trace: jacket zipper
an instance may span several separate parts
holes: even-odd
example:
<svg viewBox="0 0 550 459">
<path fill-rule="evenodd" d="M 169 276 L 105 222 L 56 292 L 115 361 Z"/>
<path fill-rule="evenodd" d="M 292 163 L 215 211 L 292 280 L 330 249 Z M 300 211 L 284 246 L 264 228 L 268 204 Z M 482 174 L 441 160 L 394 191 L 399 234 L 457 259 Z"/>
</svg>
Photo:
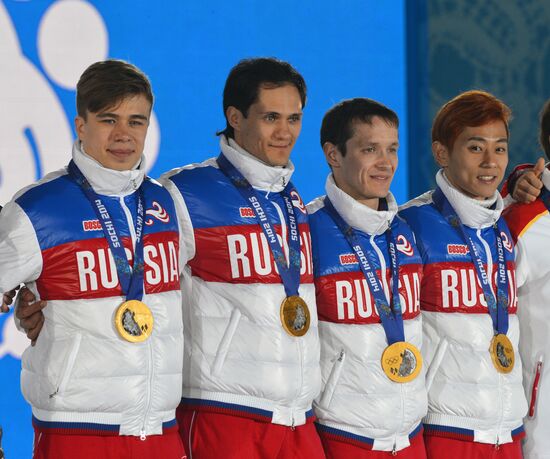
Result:
<svg viewBox="0 0 550 459">
<path fill-rule="evenodd" d="M 287 266 L 290 261 L 289 258 L 289 249 L 287 239 L 287 229 L 286 220 L 281 208 L 275 201 L 271 201 L 277 212 L 281 225 L 282 247 L 283 252 L 287 261 Z M 303 385 L 303 358 L 302 339 L 296 339 L 296 345 L 298 352 L 300 364 L 299 381 L 298 388 L 296 394 L 294 398 L 294 403 L 300 395 L 302 391 Z M 294 430 L 295 428 L 295 421 L 294 412 L 295 404 L 293 403 L 291 407 L 292 413 L 291 425 L 291 429 Z"/>
<path fill-rule="evenodd" d="M 336 385 L 340 377 L 341 369 L 346 356 L 346 353 L 344 349 L 341 349 L 328 377 L 326 385 L 320 400 L 320 405 L 324 407 L 328 407 L 336 389 Z"/>
<path fill-rule="evenodd" d="M 82 335 L 79 333 L 77 333 L 74 338 L 72 347 L 69 354 L 67 359 L 67 363 L 61 379 L 56 389 L 49 397 L 51 399 L 64 392 L 68 383 L 69 379 L 71 375 L 75 364 L 81 341 Z"/>
<path fill-rule="evenodd" d="M 148 343 L 149 358 L 148 363 L 148 382 L 146 404 L 146 409 L 143 420 L 142 428 L 140 432 L 140 439 L 145 442 L 146 438 L 146 429 L 147 421 L 149 416 L 151 405 L 151 390 L 153 382 L 153 367 L 152 363 L 153 357 L 153 352 L 152 347 L 150 343 Z"/>
<path fill-rule="evenodd" d="M 478 238 L 482 244 L 487 257 L 487 268 L 486 273 L 488 277 L 489 286 L 494 296 L 496 297 L 495 290 L 493 287 L 493 263 L 491 251 L 489 246 L 487 242 L 481 235 L 481 229 L 479 229 L 475 232 Z M 502 389 L 502 375 L 498 372 L 498 389 L 499 405 L 500 417 L 498 427 L 496 442 L 494 446 L 497 451 L 500 447 L 500 438 L 499 438 L 502 427 L 503 420 L 504 416 L 504 407 Z"/>
<path fill-rule="evenodd" d="M 151 341 L 147 340 L 148 357 L 149 357 L 147 362 L 148 368 L 147 375 L 148 373 L 146 404 L 146 408 L 140 433 L 140 438 L 142 441 L 146 440 L 146 428 L 151 406 L 151 391 L 153 383 L 153 351 Z M 119 199 L 122 208 L 125 214 L 132 241 L 132 246 L 135 251 L 136 234 L 132 215 L 125 202 L 124 197 L 120 197 Z M 132 182 L 133 184 L 135 189 L 135 182 Z M 133 258 L 135 261 L 135 256 Z"/>
</svg>

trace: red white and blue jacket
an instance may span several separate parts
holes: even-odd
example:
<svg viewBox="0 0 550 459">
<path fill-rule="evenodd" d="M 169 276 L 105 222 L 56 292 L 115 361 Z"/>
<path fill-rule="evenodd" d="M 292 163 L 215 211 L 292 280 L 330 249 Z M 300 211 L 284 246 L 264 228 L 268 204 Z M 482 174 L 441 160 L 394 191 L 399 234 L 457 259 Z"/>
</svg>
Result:
<svg viewBox="0 0 550 459">
<path fill-rule="evenodd" d="M 397 451 L 409 446 L 411 437 L 421 431 L 421 420 L 428 410 L 423 371 L 413 381 L 401 384 L 392 381 L 385 375 L 381 366 L 381 358 L 388 342 L 367 283 L 352 249 L 324 205 L 324 197 L 320 197 L 308 205 L 314 258 L 314 268 L 321 348 L 321 364 L 323 389 L 314 406 L 320 431 L 324 434 L 371 450 Z M 422 261 L 410 228 L 397 214 L 397 205 L 391 192 L 386 199 L 388 210 L 373 210 L 357 201 L 338 188 L 331 174 L 326 183 L 327 196 L 344 221 L 356 230 L 363 248 L 374 254 L 376 272 L 381 278 L 386 298 L 390 298 L 391 284 L 391 265 L 385 232 L 390 225 L 396 239 L 399 268 L 399 290 L 403 317 L 405 339 L 420 349 L 422 344 L 422 325 L 420 313 L 420 287 L 422 276 Z"/>
<path fill-rule="evenodd" d="M 163 433 L 164 428 L 175 427 L 175 410 L 181 396 L 181 379 L 183 352 L 183 338 L 178 259 L 179 231 L 173 200 L 165 189 L 152 180 L 144 180 L 143 160 L 138 169 L 120 172 L 105 168 L 81 151 L 77 142 L 73 148 L 73 160 L 102 199 L 121 237 L 127 256 L 132 258 L 135 239 L 136 189 L 143 183 L 145 206 L 144 255 L 144 302 L 153 313 L 154 327 L 151 336 L 143 343 L 130 343 L 119 337 L 114 324 L 114 314 L 124 300 L 113 257 L 92 205 L 65 169 L 49 174 L 42 180 L 21 191 L 1 212 L 0 223 L 0 291 L 6 291 L 23 282 L 29 283 L 36 296 L 49 302 L 44 310 L 45 322 L 35 346 L 27 348 L 22 357 L 21 385 L 23 394 L 32 407 L 34 426 L 41 431 L 103 435 L 127 435 L 144 436 Z"/>
<path fill-rule="evenodd" d="M 399 213 L 413 229 L 424 264 L 424 275 L 421 288 L 421 306 L 423 318 L 424 338 L 423 352 L 427 369 L 426 382 L 428 393 L 428 414 L 424 420 L 425 433 L 492 444 L 505 444 L 523 435 L 522 420 L 527 408 L 522 386 L 522 371 L 518 351 L 519 334 L 513 241 L 507 229 L 501 233 L 504 249 L 509 287 L 508 296 L 509 328 L 507 334 L 516 352 L 515 366 L 509 374 L 498 373 L 492 362 L 489 347 L 494 334 L 493 325 L 469 249 L 457 230 L 448 223 L 433 203 L 431 190 L 406 204 Z M 439 187 L 452 206 L 481 255 L 484 266 L 495 292 L 497 269 L 497 248 L 494 224 L 500 219 L 503 206 L 501 197 L 496 192 L 490 208 L 456 190 L 440 171 L 436 178 Z"/>
<path fill-rule="evenodd" d="M 281 327 L 280 308 L 286 295 L 266 239 L 249 204 L 219 168 L 214 158 L 201 163 L 175 169 L 161 179 L 175 200 L 185 241 L 184 260 L 187 264 L 182 277 L 182 289 L 190 294 L 184 296 L 185 354 L 184 359 L 183 404 L 192 408 L 239 415 L 287 426 L 304 424 L 308 418 L 312 419 L 312 402 L 320 389 L 319 350 L 309 224 L 305 206 L 297 193 L 292 196 L 301 242 L 301 274 L 299 294 L 307 303 L 311 316 L 310 330 L 302 337 L 291 336 Z M 284 251 L 288 254 L 288 225 L 283 212 L 285 204 L 280 193 L 288 183 L 293 171 L 291 162 L 286 168 L 268 166 L 243 150 L 232 140 L 228 143 L 224 136 L 221 140 L 221 148 L 226 158 L 238 169 L 257 191 L 266 212 L 275 224 L 275 230 L 284 242 Z"/>
<path fill-rule="evenodd" d="M 529 412 L 525 420 L 526 439 L 523 445 L 523 452 L 526 459 L 550 459 L 549 417 L 550 407 L 549 377 L 550 373 L 550 336 L 548 328 L 550 321 L 550 259 L 548 255 L 550 244 L 550 213 L 543 199 L 539 198 L 530 204 L 515 203 L 506 209 L 503 214 L 509 226 L 516 245 L 517 257 L 516 261 L 517 271 L 518 301 L 520 305 L 518 312 L 520 327 L 520 351 L 522 359 L 525 392 L 529 402 Z M 550 195 L 550 170 L 544 169 L 541 178 L 544 185 L 543 194 Z"/>
</svg>

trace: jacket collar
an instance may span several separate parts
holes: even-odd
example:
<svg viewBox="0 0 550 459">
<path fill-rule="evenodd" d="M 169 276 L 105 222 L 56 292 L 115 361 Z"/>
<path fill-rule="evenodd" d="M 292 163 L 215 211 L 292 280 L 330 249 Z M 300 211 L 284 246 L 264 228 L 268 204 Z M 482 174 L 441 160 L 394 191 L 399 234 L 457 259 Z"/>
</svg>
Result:
<svg viewBox="0 0 550 459">
<path fill-rule="evenodd" d="M 495 191 L 495 195 L 491 199 L 484 201 L 476 200 L 467 196 L 455 188 L 444 175 L 443 170 L 439 170 L 436 176 L 436 180 L 437 184 L 447 198 L 463 224 L 471 228 L 479 229 L 491 226 L 498 221 L 504 208 L 503 201 L 498 191 Z"/>
<path fill-rule="evenodd" d="M 89 182 L 96 193 L 101 195 L 122 197 L 132 193 L 140 187 L 145 177 L 145 160 L 143 155 L 138 163 L 131 170 L 121 171 L 105 168 L 101 164 L 84 152 L 79 139 L 73 144 L 72 155 L 73 160 Z"/>
<path fill-rule="evenodd" d="M 342 218 L 351 226 L 370 235 L 378 235 L 382 234 L 386 231 L 396 215 L 398 209 L 396 201 L 390 191 L 386 197 L 389 210 L 381 211 L 374 210 L 358 201 L 337 187 L 337 186 L 331 173 L 327 178 L 325 187 L 327 195 L 335 208 Z"/>
<path fill-rule="evenodd" d="M 271 192 L 279 192 L 283 190 L 289 182 L 294 171 L 294 166 L 290 160 L 287 165 L 283 167 L 271 166 L 256 158 L 241 147 L 232 139 L 228 139 L 224 136 L 220 137 L 220 146 L 223 153 L 230 162 L 235 166 L 254 188 L 264 191 Z"/>
</svg>

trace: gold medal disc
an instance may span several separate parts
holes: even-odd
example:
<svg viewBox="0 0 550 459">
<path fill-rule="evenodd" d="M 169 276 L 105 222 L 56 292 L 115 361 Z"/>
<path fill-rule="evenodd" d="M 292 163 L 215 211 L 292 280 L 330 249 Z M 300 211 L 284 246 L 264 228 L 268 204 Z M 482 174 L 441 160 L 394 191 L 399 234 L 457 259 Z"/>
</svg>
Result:
<svg viewBox="0 0 550 459">
<path fill-rule="evenodd" d="M 152 313 L 148 307 L 142 302 L 137 300 L 129 300 L 120 305 L 116 312 L 114 321 L 116 329 L 121 337 L 126 340 L 133 343 L 142 342 L 148 339 L 152 332 L 154 322 Z"/>
<path fill-rule="evenodd" d="M 310 313 L 306 303 L 300 296 L 294 295 L 284 299 L 281 305 L 280 312 L 280 316 L 283 327 L 288 334 L 297 337 L 302 336 L 306 334 L 310 325 Z"/>
<path fill-rule="evenodd" d="M 497 334 L 492 338 L 489 351 L 494 365 L 498 372 L 503 373 L 510 373 L 514 367 L 515 357 L 513 346 L 508 337 L 504 334 Z"/>
<path fill-rule="evenodd" d="M 418 375 L 422 366 L 422 356 L 418 348 L 411 344 L 403 341 L 404 342 L 396 342 L 386 348 L 382 354 L 381 365 L 384 372 L 390 380 L 399 383 L 405 383 L 414 380 Z"/>
</svg>

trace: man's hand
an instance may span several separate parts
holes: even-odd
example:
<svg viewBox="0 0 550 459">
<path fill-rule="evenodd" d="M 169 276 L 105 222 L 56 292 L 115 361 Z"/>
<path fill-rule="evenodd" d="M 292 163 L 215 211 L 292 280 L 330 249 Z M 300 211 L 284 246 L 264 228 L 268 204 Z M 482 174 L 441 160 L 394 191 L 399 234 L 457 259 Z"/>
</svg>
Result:
<svg viewBox="0 0 550 459">
<path fill-rule="evenodd" d="M 0 312 L 4 313 L 9 312 L 10 308 L 9 309 L 9 305 L 11 305 L 16 294 L 16 292 L 18 288 L 17 288 L 3 294 L 3 298 L 2 303 L 0 307 Z"/>
<path fill-rule="evenodd" d="M 527 203 L 535 201 L 539 195 L 543 186 L 543 183 L 540 177 L 545 168 L 545 160 L 541 157 L 532 169 L 526 169 L 518 178 L 514 188 L 511 192 L 512 197 L 519 202 Z"/>
<path fill-rule="evenodd" d="M 42 328 L 44 321 L 44 316 L 42 309 L 47 305 L 46 301 L 36 301 L 36 297 L 28 288 L 23 287 L 20 292 L 17 300 L 16 317 L 20 320 L 20 325 L 25 331 L 27 336 L 31 341 L 31 345 L 34 346 Z"/>
</svg>

